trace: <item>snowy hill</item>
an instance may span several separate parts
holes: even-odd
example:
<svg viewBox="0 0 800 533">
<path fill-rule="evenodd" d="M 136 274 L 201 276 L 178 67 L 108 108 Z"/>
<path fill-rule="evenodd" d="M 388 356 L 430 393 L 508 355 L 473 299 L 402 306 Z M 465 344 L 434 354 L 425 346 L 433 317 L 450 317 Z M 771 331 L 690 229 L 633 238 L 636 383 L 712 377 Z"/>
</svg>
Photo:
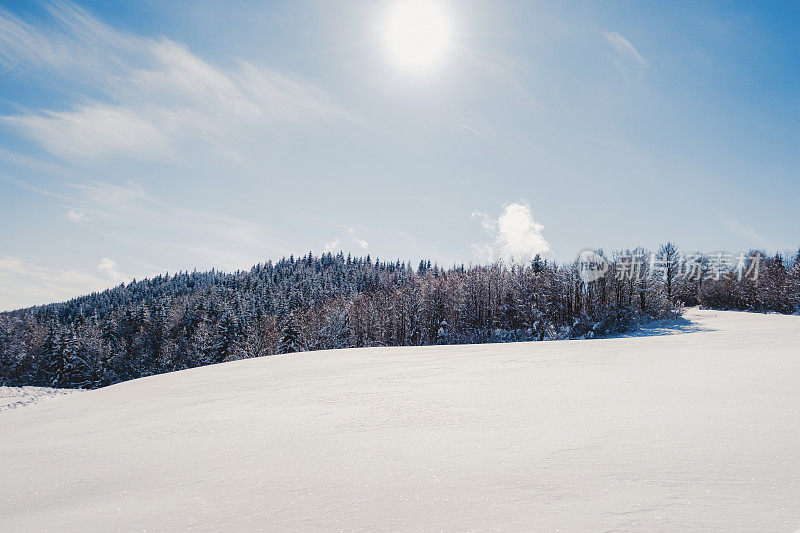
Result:
<svg viewBox="0 0 800 533">
<path fill-rule="evenodd" d="M 12 387 L 0 386 L 0 412 L 7 410 L 31 405 L 59 397 L 65 395 L 80 392 L 80 389 L 61 389 L 31 386 L 19 387 Z"/>
<path fill-rule="evenodd" d="M 632 338 L 465 346 L 342 350 L 250 359 L 140 379 L 0 414 L 0 530 L 151 530 L 196 528 L 203 530 L 412 529 L 449 530 L 524 529 L 599 530 L 618 529 L 797 530 L 800 525 L 800 317 L 689 310 L 690 326 Z"/>
</svg>

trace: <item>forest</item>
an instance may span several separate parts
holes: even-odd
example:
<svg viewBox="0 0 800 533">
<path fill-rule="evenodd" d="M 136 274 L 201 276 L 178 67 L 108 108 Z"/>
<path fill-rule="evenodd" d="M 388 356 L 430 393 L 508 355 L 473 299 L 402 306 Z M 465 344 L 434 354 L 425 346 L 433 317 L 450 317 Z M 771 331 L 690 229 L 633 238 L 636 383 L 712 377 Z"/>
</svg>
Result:
<svg viewBox="0 0 800 533">
<path fill-rule="evenodd" d="M 640 248 L 606 254 L 596 251 L 609 264 L 606 275 L 589 283 L 580 278 L 578 261 L 562 265 L 536 257 L 526 262 L 506 262 L 445 268 L 424 260 L 417 265 L 327 253 L 258 264 L 248 271 L 225 273 L 217 271 L 165 274 L 63 302 L 0 313 L 0 383 L 7 385 L 35 385 L 65 388 L 96 388 L 135 378 L 226 361 L 284 353 L 354 347 L 481 343 L 603 337 L 630 331 L 649 320 L 677 316 L 685 305 L 762 312 L 796 313 L 800 311 L 800 252 L 789 261 L 780 255 L 753 251 L 737 263 L 720 255 L 684 254 L 669 242 L 653 253 Z"/>
</svg>

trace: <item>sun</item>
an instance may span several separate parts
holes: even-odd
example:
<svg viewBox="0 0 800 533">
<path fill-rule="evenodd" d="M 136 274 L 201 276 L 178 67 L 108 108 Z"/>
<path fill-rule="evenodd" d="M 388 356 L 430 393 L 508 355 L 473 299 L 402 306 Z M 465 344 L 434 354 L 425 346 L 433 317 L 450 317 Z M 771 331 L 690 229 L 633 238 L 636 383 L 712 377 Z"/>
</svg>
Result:
<svg viewBox="0 0 800 533">
<path fill-rule="evenodd" d="M 448 14 L 441 2 L 434 0 L 396 0 L 387 14 L 383 35 L 385 46 L 392 61 L 401 69 L 414 74 L 422 74 L 430 71 L 440 64 L 447 54 L 451 44 L 451 27 Z"/>
</svg>

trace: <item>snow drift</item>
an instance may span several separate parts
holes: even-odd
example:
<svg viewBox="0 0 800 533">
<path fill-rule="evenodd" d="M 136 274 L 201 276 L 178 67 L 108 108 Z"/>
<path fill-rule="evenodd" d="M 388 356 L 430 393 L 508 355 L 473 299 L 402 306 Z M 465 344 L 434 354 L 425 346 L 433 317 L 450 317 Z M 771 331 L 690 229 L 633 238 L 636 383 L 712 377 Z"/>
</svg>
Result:
<svg viewBox="0 0 800 533">
<path fill-rule="evenodd" d="M 800 523 L 800 317 L 692 310 L 683 333 L 600 340 L 437 347 L 344 350 L 252 359 L 149 377 L 0 414 L 0 530 L 152 530 L 193 528 L 203 530 L 396 529 L 475 530 L 498 529 L 597 530 L 620 529 L 796 530 Z"/>
</svg>

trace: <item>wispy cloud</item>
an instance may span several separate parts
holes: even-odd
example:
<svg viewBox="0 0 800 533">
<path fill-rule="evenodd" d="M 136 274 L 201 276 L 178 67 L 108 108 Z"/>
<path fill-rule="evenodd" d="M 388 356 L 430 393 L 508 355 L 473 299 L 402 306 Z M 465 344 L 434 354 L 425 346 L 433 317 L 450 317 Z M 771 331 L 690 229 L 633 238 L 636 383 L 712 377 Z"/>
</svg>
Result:
<svg viewBox="0 0 800 533">
<path fill-rule="evenodd" d="M 334 238 L 323 246 L 323 253 L 336 252 L 340 248 L 341 242 L 338 238 Z"/>
<path fill-rule="evenodd" d="M 768 252 L 773 251 L 777 251 L 788 247 L 773 241 L 764 236 L 753 228 L 718 211 L 717 216 L 729 230 L 741 238 L 750 245 L 758 247 Z"/>
<path fill-rule="evenodd" d="M 603 34 L 605 38 L 612 46 L 621 57 L 632 60 L 640 67 L 647 67 L 647 62 L 630 42 L 622 35 L 616 32 L 604 32 Z"/>
<path fill-rule="evenodd" d="M 178 158 L 186 142 L 206 142 L 222 152 L 236 144 L 236 138 L 260 130 L 275 130 L 312 118 L 346 116 L 323 91 L 308 82 L 268 68 L 241 61 L 226 67 L 215 65 L 197 56 L 184 46 L 166 38 L 154 39 L 136 36 L 114 29 L 72 4 L 59 2 L 47 5 L 53 23 L 30 24 L 0 9 L 0 66 L 25 71 L 41 70 L 55 75 L 65 83 L 80 86 L 88 83 L 87 94 L 95 94 L 99 88 L 105 97 L 83 97 L 81 105 L 65 110 L 44 109 L 0 118 L 3 122 L 40 143 L 47 151 L 63 157 L 96 158 L 115 155 L 154 159 Z"/>
<path fill-rule="evenodd" d="M 55 175 L 63 175 L 66 169 L 61 166 L 46 162 L 34 157 L 27 156 L 23 154 L 0 148 L 0 161 L 5 162 L 17 167 L 21 167 Z"/>
<path fill-rule="evenodd" d="M 542 235 L 543 225 L 536 221 L 529 205 L 525 202 L 516 202 L 505 205 L 501 214 L 495 219 L 485 213 L 478 211 L 472 213 L 471 218 L 479 220 L 484 231 L 492 237 L 492 241 L 483 243 L 472 243 L 474 255 L 482 261 L 492 261 L 496 259 L 501 259 L 515 261 L 528 261 L 537 254 L 544 254 L 551 251 L 550 244 Z"/>
<path fill-rule="evenodd" d="M 69 209 L 66 213 L 66 218 L 70 221 L 76 223 L 88 220 L 84 211 L 73 209 Z"/>
<path fill-rule="evenodd" d="M 329 252 L 334 253 L 339 251 L 348 249 L 348 247 L 345 243 L 348 239 L 351 244 L 356 246 L 359 251 L 366 251 L 369 247 L 369 242 L 358 237 L 354 228 L 349 226 L 346 230 L 347 236 L 344 242 L 338 236 L 325 243 L 322 248 L 323 253 L 327 253 Z"/>
<path fill-rule="evenodd" d="M 35 302 L 42 304 L 60 300 L 65 300 L 93 290 L 102 290 L 116 284 L 117 280 L 103 276 L 99 276 L 70 266 L 59 268 L 50 268 L 42 266 L 33 261 L 7 255 L 0 257 L 0 284 L 3 288 L 2 301 L 0 301 L 0 310 L 8 310 L 28 306 Z"/>
<path fill-rule="evenodd" d="M 47 111 L 37 114 L 2 117 L 3 122 L 17 128 L 24 134 L 36 140 L 49 152 L 62 156 L 74 155 L 91 158 L 101 157 L 110 154 L 122 154 L 153 158 L 161 157 L 169 154 L 171 147 L 171 139 L 163 130 L 159 129 L 159 122 L 131 108 L 121 105 L 94 104 L 66 112 L 55 112 Z"/>
<path fill-rule="evenodd" d="M 97 225 L 97 230 L 115 238 L 132 238 L 114 233 L 114 228 L 120 225 L 127 228 L 136 228 L 134 235 L 148 236 L 140 244 L 151 246 L 161 245 L 195 252 L 208 259 L 202 263 L 228 269 L 241 268 L 261 259 L 266 253 L 283 253 L 278 235 L 259 224 L 231 215 L 181 207 L 154 197 L 140 184 L 132 182 L 117 184 L 95 181 L 67 184 L 67 193 L 54 193 L 19 181 L 7 180 L 12 184 L 41 195 L 58 200 L 59 206 L 68 210 L 66 216 L 88 221 L 90 216 L 104 220 L 104 225 Z"/>
<path fill-rule="evenodd" d="M 0 309 L 8 309 L 70 298 L 96 290 L 101 290 L 132 279 L 131 264 L 136 262 L 135 258 L 111 256 L 130 246 L 151 248 L 183 254 L 190 253 L 196 266 L 204 268 L 214 267 L 230 271 L 248 267 L 258 261 L 284 253 L 288 248 L 279 235 L 263 226 L 232 215 L 180 207 L 155 197 L 138 183 L 115 184 L 100 182 L 90 182 L 68 185 L 65 193 L 55 193 L 20 182 L 7 180 L 11 184 L 56 200 L 59 208 L 65 209 L 65 217 L 70 221 L 88 224 L 86 231 L 128 245 L 108 252 L 96 262 L 77 267 L 40 266 L 40 259 L 11 256 L 0 257 Z M 137 266 L 137 277 L 162 272 L 169 266 L 170 258 L 164 257 L 165 264 L 147 266 L 144 272 Z M 186 264 L 186 255 L 182 255 L 177 265 Z"/>
<path fill-rule="evenodd" d="M 180 207 L 153 197 L 140 185 L 132 182 L 122 185 L 100 182 L 91 182 L 71 185 L 77 194 L 69 198 L 73 204 L 99 210 L 103 209 L 108 212 L 110 217 L 127 219 L 140 227 L 151 227 L 162 233 L 184 230 L 194 235 L 201 235 L 207 239 L 232 245 L 244 250 L 257 250 L 259 244 L 273 239 L 267 239 L 267 230 L 260 225 L 235 216 Z"/>
<path fill-rule="evenodd" d="M 479 220 L 483 229 L 488 232 L 492 232 L 496 230 L 497 222 L 489 214 L 476 210 L 471 214 L 471 218 Z"/>
<path fill-rule="evenodd" d="M 109 258 L 103 258 L 98 266 L 98 270 L 102 272 L 106 275 L 113 281 L 118 283 L 123 281 L 126 278 L 119 272 L 117 264 L 113 259 Z"/>
<path fill-rule="evenodd" d="M 347 231 L 349 236 L 350 236 L 352 241 L 356 244 L 363 250 L 368 250 L 369 246 L 368 242 L 364 240 L 359 238 L 356 236 L 354 228 L 350 227 Z"/>
</svg>

